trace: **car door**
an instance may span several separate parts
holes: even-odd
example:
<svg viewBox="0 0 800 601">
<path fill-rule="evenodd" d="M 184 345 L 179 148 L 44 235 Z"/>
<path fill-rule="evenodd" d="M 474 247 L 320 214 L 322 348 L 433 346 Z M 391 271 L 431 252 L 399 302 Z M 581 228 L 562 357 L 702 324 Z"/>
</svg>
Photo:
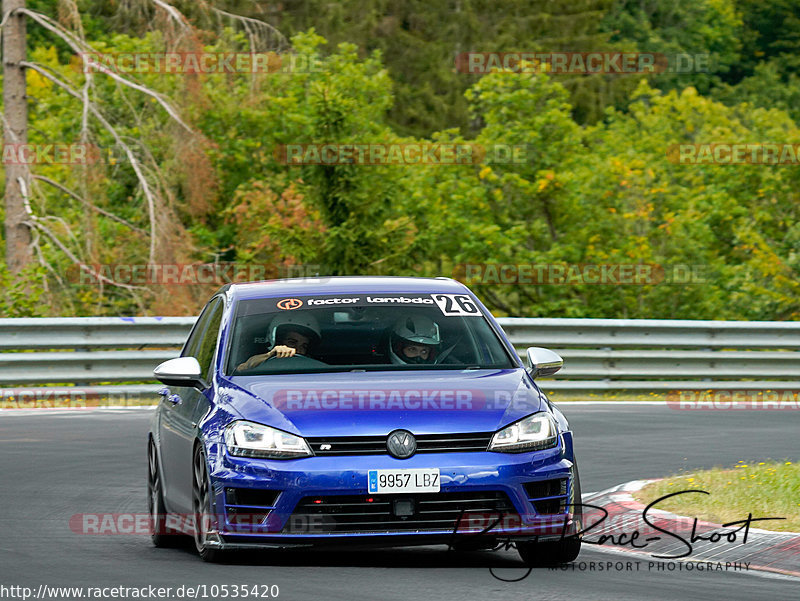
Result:
<svg viewBox="0 0 800 601">
<path fill-rule="evenodd" d="M 191 512 L 192 459 L 194 442 L 196 433 L 196 416 L 199 402 L 204 393 L 193 387 L 170 386 L 168 395 L 163 398 L 162 417 L 160 421 L 160 434 L 162 456 L 164 497 L 168 510 L 175 512 Z M 224 305 L 222 297 L 215 297 L 204 309 L 181 354 L 182 357 L 194 356 L 201 365 L 201 373 L 209 382 Z"/>
</svg>

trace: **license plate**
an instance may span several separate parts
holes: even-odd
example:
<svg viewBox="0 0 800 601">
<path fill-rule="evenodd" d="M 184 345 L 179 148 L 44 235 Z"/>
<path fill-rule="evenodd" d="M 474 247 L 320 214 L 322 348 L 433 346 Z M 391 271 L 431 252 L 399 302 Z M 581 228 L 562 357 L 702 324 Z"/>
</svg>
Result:
<svg viewBox="0 0 800 601">
<path fill-rule="evenodd" d="M 368 470 L 368 493 L 401 493 L 440 492 L 440 468 L 426 468 L 422 469 Z"/>
</svg>

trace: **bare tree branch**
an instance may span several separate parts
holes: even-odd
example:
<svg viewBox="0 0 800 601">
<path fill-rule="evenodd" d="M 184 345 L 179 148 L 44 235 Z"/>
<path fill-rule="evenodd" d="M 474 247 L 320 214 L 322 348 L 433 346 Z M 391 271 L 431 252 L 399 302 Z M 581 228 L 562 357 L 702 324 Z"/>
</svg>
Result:
<svg viewBox="0 0 800 601">
<path fill-rule="evenodd" d="M 25 8 L 21 8 L 17 10 L 32 19 L 46 29 L 56 34 L 70 46 L 76 53 L 80 55 L 86 52 L 96 52 L 91 46 L 79 37 L 65 28 L 60 24 L 44 14 Z"/>
<path fill-rule="evenodd" d="M 170 105 L 162 95 L 155 91 L 127 79 L 115 73 L 111 69 L 84 57 L 85 64 L 121 83 L 127 86 L 143 93 L 155 99 L 173 119 L 190 133 L 195 133 L 193 129 L 182 120 L 175 109 Z"/>
<path fill-rule="evenodd" d="M 270 45 L 269 40 L 271 36 L 277 37 L 278 41 L 277 47 L 280 49 L 291 46 L 284 35 L 276 28 L 268 23 L 255 18 L 247 17 L 230 13 L 215 7 L 204 0 L 199 0 L 200 6 L 206 10 L 209 10 L 232 21 L 241 23 L 245 29 L 251 41 L 251 51 L 259 51 L 257 40 L 261 39 L 265 42 L 264 47 L 260 50 L 268 50 Z M 258 36 L 259 32 L 267 32 L 262 38 Z"/>
<path fill-rule="evenodd" d="M 25 209 L 29 219 L 28 224 L 32 229 L 36 229 L 45 234 L 68 258 L 82 270 L 90 274 L 99 280 L 114 286 L 124 288 L 130 290 L 147 290 L 144 287 L 119 283 L 91 270 L 88 266 L 81 262 L 79 258 L 63 244 L 59 238 L 46 226 L 42 223 L 41 219 L 34 214 L 31 208 L 27 189 L 20 177 L 20 182 L 23 192 Z"/>
<path fill-rule="evenodd" d="M 114 138 L 117 144 L 123 148 L 139 181 L 148 204 L 148 211 L 150 222 L 150 245 L 149 260 L 151 264 L 155 262 L 156 225 L 155 216 L 155 201 L 148 182 L 141 169 L 140 163 L 128 145 L 122 139 L 118 132 L 104 117 L 94 103 L 89 103 L 89 109 L 103 126 Z M 37 64 L 25 62 L 24 66 L 33 69 L 81 101 L 83 96 L 70 85 Z"/>
<path fill-rule="evenodd" d="M 119 75 L 108 68 L 95 62 L 88 55 L 92 54 L 101 55 L 94 48 L 45 15 L 28 9 L 19 9 L 22 13 L 30 17 L 45 28 L 59 36 L 63 40 L 81 57 L 85 65 L 107 75 L 113 79 L 127 86 L 137 90 L 155 99 L 174 120 L 191 133 L 195 132 L 180 117 L 176 109 L 159 93 Z M 91 70 L 84 74 L 90 76 Z"/>
<path fill-rule="evenodd" d="M 175 21 L 184 28 L 191 29 L 191 25 L 189 23 L 187 18 L 178 10 L 173 6 L 162 0 L 151 0 L 155 5 L 161 8 Z"/>
<path fill-rule="evenodd" d="M 147 235 L 146 231 L 124 219 L 91 203 L 73 191 L 48 177 L 36 174 L 32 174 L 33 179 L 45 182 L 78 201 L 87 207 L 113 220 L 118 222 L 135 231 Z"/>
</svg>

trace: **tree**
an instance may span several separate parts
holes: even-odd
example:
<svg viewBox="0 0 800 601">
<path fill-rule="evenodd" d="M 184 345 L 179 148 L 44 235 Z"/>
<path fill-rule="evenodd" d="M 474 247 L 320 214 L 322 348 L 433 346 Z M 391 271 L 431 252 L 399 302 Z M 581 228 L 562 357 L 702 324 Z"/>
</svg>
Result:
<svg viewBox="0 0 800 601">
<path fill-rule="evenodd" d="M 476 139 L 483 145 L 529 143 L 529 160 L 522 164 L 482 164 L 473 168 L 455 167 L 428 169 L 407 206 L 418 203 L 414 216 L 420 233 L 411 248 L 416 262 L 427 275 L 454 274 L 464 278 L 497 314 L 521 316 L 639 318 L 752 319 L 795 319 L 800 313 L 800 226 L 797 170 L 787 165 L 692 165 L 672 163 L 666 152 L 671 144 L 731 141 L 793 142 L 800 139 L 800 130 L 785 112 L 746 106 L 730 108 L 699 95 L 695 89 L 662 93 L 642 82 L 622 111 L 608 111 L 605 122 L 581 129 L 570 118 L 566 92 L 558 81 L 542 75 L 499 73 L 484 77 L 466 96 L 485 126 Z M 559 284 L 526 284 L 521 281 L 502 282 L 466 273 L 463 264 L 484 265 L 653 265 L 653 276 L 640 284 L 563 282 Z"/>
<path fill-rule="evenodd" d="M 455 67 L 455 56 L 465 52 L 577 52 L 614 50 L 608 42 L 609 34 L 600 29 L 601 19 L 611 0 L 589 0 L 577 3 L 560 0 L 538 0 L 523 2 L 518 0 L 439 2 L 420 0 L 393 2 L 385 0 L 345 0 L 337 3 L 324 0 L 303 0 L 284 4 L 282 9 L 273 13 L 276 25 L 289 35 L 314 27 L 335 49 L 342 41 L 356 44 L 363 57 L 379 49 L 395 87 L 395 101 L 389 115 L 391 125 L 401 135 L 427 137 L 436 131 L 456 127 L 466 136 L 473 137 L 482 125 L 471 120 L 464 93 L 481 75 L 458 72 Z M 577 119 L 582 122 L 600 119 L 606 105 L 630 89 L 629 77 L 595 75 L 563 76 Z"/>
<path fill-rule="evenodd" d="M 2 11 L 3 65 L 3 116 L 4 148 L 18 148 L 28 142 L 27 120 L 27 101 L 24 63 L 26 59 L 26 45 L 25 0 L 2 0 Z M 8 271 L 15 276 L 34 260 L 31 245 L 32 238 L 25 205 L 27 192 L 30 187 L 30 173 L 27 163 L 4 160 L 6 173 L 5 184 L 5 257 Z"/>
<path fill-rule="evenodd" d="M 147 245 L 143 263 L 173 262 L 186 256 L 189 249 L 175 196 L 175 174 L 186 173 L 187 160 L 176 161 L 178 168 L 168 175 L 162 160 L 156 160 L 154 149 L 142 144 L 141 126 L 152 127 L 149 138 L 163 140 L 166 133 L 172 152 L 184 152 L 184 159 L 194 154 L 195 182 L 202 173 L 206 140 L 187 122 L 174 101 L 158 89 L 164 81 L 144 83 L 101 63 L 103 46 L 96 47 L 87 41 L 76 0 L 61 0 L 57 18 L 26 7 L 23 1 L 4 2 L 4 59 L 7 69 L 4 80 L 5 143 L 27 143 L 27 85 L 35 85 L 40 96 L 34 99 L 34 118 L 53 122 L 46 135 L 62 135 L 60 142 L 71 138 L 83 148 L 114 148 L 118 156 L 105 166 L 81 165 L 69 170 L 59 166 L 46 166 L 29 175 L 28 165 L 6 164 L 6 228 L 7 262 L 12 274 L 21 270 L 34 256 L 63 287 L 64 263 L 85 272 L 93 272 L 89 264 L 97 255 L 97 235 L 104 230 L 120 236 L 119 227 Z M 158 38 L 163 50 L 195 50 L 199 42 L 198 34 L 186 17 L 166 0 L 140 0 L 124 3 L 125 10 L 153 12 L 164 30 Z M 202 1 L 194 11 L 222 30 L 225 26 L 240 27 L 253 52 L 271 50 L 269 43 L 283 49 L 286 40 L 269 24 L 235 15 Z M 25 19 L 54 37 L 58 51 L 51 53 L 37 50 L 31 60 L 25 60 Z M 104 285 L 124 290 L 140 311 L 145 309 L 144 296 L 151 294 L 146 288 L 114 280 L 102 274 L 91 273 Z M 48 199 L 52 193 L 79 205 L 80 221 L 47 214 Z M 119 215 L 131 211 L 113 202 L 113 186 L 130 200 L 141 201 L 145 209 L 146 223 L 141 225 L 141 216 L 125 217 Z M 106 193 L 96 202 L 90 196 L 98 193 L 105 169 L 116 172 L 111 189 L 112 203 Z M 38 114 L 42 99 L 51 104 L 51 110 Z M 209 181 L 199 195 L 213 190 L 214 184 Z M 39 128 L 34 143 L 52 142 L 43 139 Z M 123 261 L 139 260 L 138 253 L 130 253 Z M 54 120 L 53 106 L 64 112 Z M 58 250 L 58 257 L 45 248 Z M 153 36 L 144 44 L 152 46 Z M 178 297 L 187 290 L 174 291 Z M 180 305 L 173 296 L 172 306 Z"/>
</svg>

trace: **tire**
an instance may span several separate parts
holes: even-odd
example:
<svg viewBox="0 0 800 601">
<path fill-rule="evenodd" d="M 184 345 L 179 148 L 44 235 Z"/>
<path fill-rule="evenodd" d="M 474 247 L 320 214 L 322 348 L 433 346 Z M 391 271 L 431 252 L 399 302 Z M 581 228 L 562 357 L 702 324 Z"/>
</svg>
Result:
<svg viewBox="0 0 800 601">
<path fill-rule="evenodd" d="M 167 513 L 164 505 L 162 484 L 155 445 L 151 439 L 148 445 L 148 475 L 147 479 L 148 501 L 148 511 L 150 515 L 152 527 L 151 540 L 154 546 L 160 548 L 174 547 L 180 544 L 182 538 L 179 532 L 167 528 L 165 523 Z"/>
<path fill-rule="evenodd" d="M 219 549 L 209 547 L 206 538 L 206 530 L 211 514 L 211 497 L 206 458 L 202 445 L 197 445 L 193 458 L 192 508 L 194 516 L 194 530 L 193 537 L 196 550 L 203 561 L 214 563 L 221 562 L 227 557 L 227 553 Z"/>
<path fill-rule="evenodd" d="M 533 542 L 525 541 L 516 543 L 519 554 L 523 562 L 529 567 L 544 567 L 553 566 L 573 561 L 578 557 L 581 547 L 581 540 L 576 538 L 567 538 L 563 540 L 543 542 Z"/>
</svg>

